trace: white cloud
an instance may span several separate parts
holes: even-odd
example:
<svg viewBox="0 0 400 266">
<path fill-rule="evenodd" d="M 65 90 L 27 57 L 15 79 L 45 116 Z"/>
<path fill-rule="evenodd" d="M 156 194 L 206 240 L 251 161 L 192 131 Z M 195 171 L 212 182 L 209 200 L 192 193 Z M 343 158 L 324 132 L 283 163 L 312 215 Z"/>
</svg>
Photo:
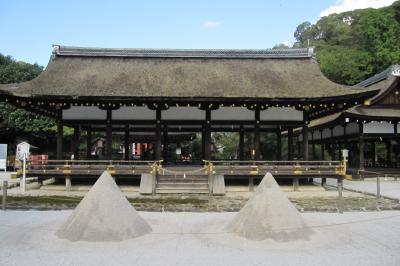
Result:
<svg viewBox="0 0 400 266">
<path fill-rule="evenodd" d="M 324 10 L 320 13 L 320 17 L 328 16 L 329 15 L 335 13 L 339 13 L 353 10 L 357 9 L 372 8 L 378 8 L 390 5 L 396 0 L 338 0 L 335 4 L 331 6 Z"/>
<path fill-rule="evenodd" d="M 203 23 L 203 27 L 208 28 L 216 28 L 221 26 L 221 22 L 217 21 L 206 21 Z"/>
</svg>

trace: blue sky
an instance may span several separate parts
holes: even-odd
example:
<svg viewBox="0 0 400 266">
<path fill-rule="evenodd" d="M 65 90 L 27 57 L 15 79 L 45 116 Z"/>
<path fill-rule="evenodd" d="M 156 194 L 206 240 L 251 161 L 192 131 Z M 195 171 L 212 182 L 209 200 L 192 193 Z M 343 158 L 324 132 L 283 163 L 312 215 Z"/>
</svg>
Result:
<svg viewBox="0 0 400 266">
<path fill-rule="evenodd" d="M 37 62 L 45 67 L 51 54 L 51 44 L 99 47 L 144 48 L 270 48 L 278 43 L 293 42 L 293 33 L 297 25 L 304 21 L 316 22 L 322 13 L 334 9 L 351 9 L 363 2 L 363 5 L 390 4 L 391 0 L 291 0 L 264 1 L 258 0 L 213 0 L 191 1 L 187 0 L 141 1 L 72 0 L 64 1 L 36 0 L 0 0 L 0 53 L 12 56 L 16 59 L 32 63 Z"/>
</svg>

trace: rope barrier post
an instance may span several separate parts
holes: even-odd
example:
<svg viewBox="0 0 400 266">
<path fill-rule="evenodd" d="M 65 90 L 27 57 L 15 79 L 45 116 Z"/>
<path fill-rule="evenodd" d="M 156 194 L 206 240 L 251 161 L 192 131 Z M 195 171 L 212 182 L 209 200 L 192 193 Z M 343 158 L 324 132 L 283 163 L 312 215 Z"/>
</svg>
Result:
<svg viewBox="0 0 400 266">
<path fill-rule="evenodd" d="M 249 191 L 252 192 L 254 191 L 254 176 L 250 176 L 249 179 Z"/>
<path fill-rule="evenodd" d="M 324 187 L 326 186 L 326 178 L 322 178 L 321 181 L 321 186 Z"/>
<path fill-rule="evenodd" d="M 299 187 L 299 179 L 297 177 L 293 177 L 293 191 L 298 191 Z"/>
<path fill-rule="evenodd" d="M 343 213 L 343 197 L 342 193 L 343 189 L 343 180 L 340 176 L 340 178 L 338 178 L 337 182 L 338 198 L 338 207 L 339 213 Z"/>
<path fill-rule="evenodd" d="M 209 194 L 212 195 L 213 193 L 213 183 L 214 171 L 214 167 L 213 163 L 209 162 L 208 164 L 209 168 L 208 174 L 209 190 Z"/>
<path fill-rule="evenodd" d="M 3 189 L 2 198 L 2 210 L 4 211 L 6 210 L 7 198 L 8 181 L 7 180 L 3 180 L 3 184 L 2 191 Z"/>
<path fill-rule="evenodd" d="M 380 178 L 379 173 L 376 178 L 376 183 L 377 189 L 376 198 L 380 199 L 379 198 L 381 197 L 380 184 Z"/>
</svg>

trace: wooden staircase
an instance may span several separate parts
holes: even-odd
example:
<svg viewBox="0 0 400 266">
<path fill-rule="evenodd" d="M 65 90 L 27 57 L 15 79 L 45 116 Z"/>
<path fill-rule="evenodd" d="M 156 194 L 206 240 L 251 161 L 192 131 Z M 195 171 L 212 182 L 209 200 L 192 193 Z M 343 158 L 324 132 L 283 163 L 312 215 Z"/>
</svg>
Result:
<svg viewBox="0 0 400 266">
<path fill-rule="evenodd" d="M 190 175 L 159 175 L 157 179 L 156 190 L 157 195 L 158 194 L 210 194 L 209 188 L 210 190 L 208 176 L 203 174 L 192 174 Z"/>
</svg>

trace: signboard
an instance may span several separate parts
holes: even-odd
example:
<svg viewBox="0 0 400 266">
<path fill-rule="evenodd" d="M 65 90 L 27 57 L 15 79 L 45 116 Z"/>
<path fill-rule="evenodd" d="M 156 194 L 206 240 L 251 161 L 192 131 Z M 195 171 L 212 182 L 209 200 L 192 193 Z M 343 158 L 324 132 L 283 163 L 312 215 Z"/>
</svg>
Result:
<svg viewBox="0 0 400 266">
<path fill-rule="evenodd" d="M 4 169 L 4 171 L 6 171 L 7 165 L 7 144 L 0 144 L 0 170 Z"/>
<path fill-rule="evenodd" d="M 181 155 L 181 148 L 176 148 L 176 155 Z"/>
<path fill-rule="evenodd" d="M 27 161 L 29 158 L 29 156 L 30 144 L 26 142 L 22 142 L 17 145 L 16 154 L 16 159 L 21 160 L 21 161 L 25 158 Z"/>
</svg>

